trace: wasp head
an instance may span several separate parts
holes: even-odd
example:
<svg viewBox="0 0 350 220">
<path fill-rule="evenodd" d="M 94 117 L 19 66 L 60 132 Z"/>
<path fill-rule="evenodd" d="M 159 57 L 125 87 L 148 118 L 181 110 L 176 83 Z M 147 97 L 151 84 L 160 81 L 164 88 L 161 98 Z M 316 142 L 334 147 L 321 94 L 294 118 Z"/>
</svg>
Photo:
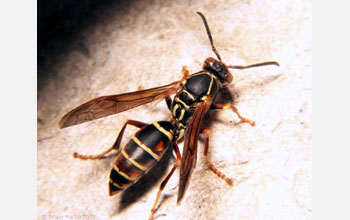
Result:
<svg viewBox="0 0 350 220">
<path fill-rule="evenodd" d="M 205 70 L 215 75 L 219 80 L 219 81 L 225 85 L 230 83 L 233 81 L 233 77 L 232 75 L 225 64 L 222 62 L 215 59 L 211 57 L 210 57 L 206 59 L 203 66 L 204 70 Z"/>
</svg>

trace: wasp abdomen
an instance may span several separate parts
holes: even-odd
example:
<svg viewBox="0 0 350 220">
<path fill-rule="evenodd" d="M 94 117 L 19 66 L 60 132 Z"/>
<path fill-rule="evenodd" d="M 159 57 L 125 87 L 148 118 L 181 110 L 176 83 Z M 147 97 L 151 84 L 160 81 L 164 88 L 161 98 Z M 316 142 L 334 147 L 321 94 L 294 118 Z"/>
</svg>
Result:
<svg viewBox="0 0 350 220">
<path fill-rule="evenodd" d="M 173 126 L 170 122 L 160 121 L 142 127 L 121 151 L 119 151 L 110 174 L 109 185 L 109 195 L 111 196 L 127 188 L 137 181 L 146 173 L 161 159 L 173 138 Z"/>
</svg>

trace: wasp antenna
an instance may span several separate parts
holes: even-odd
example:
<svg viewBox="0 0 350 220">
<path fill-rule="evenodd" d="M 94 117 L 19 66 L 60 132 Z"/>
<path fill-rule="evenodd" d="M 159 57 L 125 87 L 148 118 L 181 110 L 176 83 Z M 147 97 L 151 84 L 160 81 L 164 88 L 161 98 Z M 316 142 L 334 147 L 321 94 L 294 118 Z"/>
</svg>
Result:
<svg viewBox="0 0 350 220">
<path fill-rule="evenodd" d="M 273 65 L 280 66 L 278 62 L 272 61 L 268 61 L 270 62 L 266 62 L 254 64 L 245 66 L 231 65 L 227 66 L 227 68 L 238 69 L 243 69 L 257 67 L 269 65 Z"/>
<path fill-rule="evenodd" d="M 198 11 L 197 13 L 201 18 L 203 21 L 205 28 L 207 32 L 207 34 L 209 38 L 210 44 L 211 42 L 212 49 L 215 54 L 219 60 L 220 62 L 221 60 L 221 58 L 215 47 L 213 43 L 213 41 L 209 27 L 207 21 L 205 17 L 202 13 Z"/>
</svg>

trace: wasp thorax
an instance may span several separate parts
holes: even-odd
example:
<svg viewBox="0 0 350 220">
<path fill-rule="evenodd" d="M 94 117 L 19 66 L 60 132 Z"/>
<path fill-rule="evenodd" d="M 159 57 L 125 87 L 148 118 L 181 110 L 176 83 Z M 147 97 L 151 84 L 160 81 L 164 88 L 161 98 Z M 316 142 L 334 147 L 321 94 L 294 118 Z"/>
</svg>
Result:
<svg viewBox="0 0 350 220">
<path fill-rule="evenodd" d="M 211 57 L 210 57 L 205 60 L 203 67 L 205 70 L 213 74 L 218 78 L 221 83 L 226 84 L 232 82 L 233 78 L 232 74 L 229 71 L 224 63 L 215 59 Z"/>
</svg>

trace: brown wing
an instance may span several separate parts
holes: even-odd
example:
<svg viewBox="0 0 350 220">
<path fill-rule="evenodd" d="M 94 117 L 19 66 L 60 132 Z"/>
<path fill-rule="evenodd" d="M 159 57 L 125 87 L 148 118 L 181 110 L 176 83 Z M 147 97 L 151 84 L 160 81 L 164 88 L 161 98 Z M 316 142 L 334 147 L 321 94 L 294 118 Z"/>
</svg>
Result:
<svg viewBox="0 0 350 220">
<path fill-rule="evenodd" d="M 198 140 L 204 116 L 210 106 L 209 100 L 204 100 L 206 101 L 202 102 L 197 106 L 193 116 L 187 129 L 185 135 L 185 139 L 183 152 L 180 170 L 180 175 L 179 188 L 177 201 L 178 205 L 181 201 L 189 184 L 191 175 L 194 168 L 196 164 L 197 152 Z"/>
<path fill-rule="evenodd" d="M 172 83 L 164 86 L 144 90 L 127 93 L 116 95 L 98 97 L 88 102 L 83 104 L 72 110 L 62 117 L 59 123 L 59 128 L 63 128 L 94 120 L 124 111 L 156 100 L 164 98 L 174 93 L 179 89 L 181 85 L 181 81 L 176 81 Z"/>
</svg>

